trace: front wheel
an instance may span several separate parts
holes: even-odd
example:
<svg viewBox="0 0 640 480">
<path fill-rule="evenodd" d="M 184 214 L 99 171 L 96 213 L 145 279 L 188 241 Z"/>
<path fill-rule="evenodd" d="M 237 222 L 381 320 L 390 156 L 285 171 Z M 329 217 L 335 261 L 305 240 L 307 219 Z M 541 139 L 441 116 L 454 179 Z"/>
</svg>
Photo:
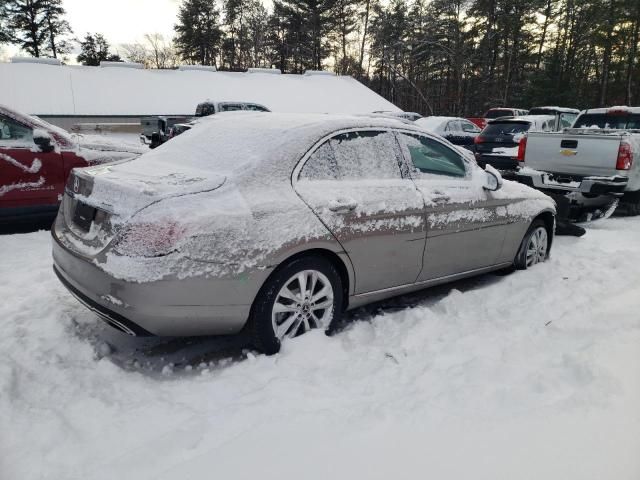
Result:
<svg viewBox="0 0 640 480">
<path fill-rule="evenodd" d="M 252 309 L 249 327 L 252 344 L 264 353 L 271 354 L 279 352 L 282 342 L 300 335 L 312 329 L 319 328 L 326 330 L 342 311 L 343 301 L 343 291 L 340 275 L 332 263 L 319 256 L 310 256 L 293 259 L 277 270 L 267 281 L 257 296 Z"/>
<path fill-rule="evenodd" d="M 529 268 L 538 263 L 544 262 L 548 258 L 550 243 L 550 238 L 545 223 L 541 220 L 535 220 L 531 225 L 524 237 L 517 255 L 514 261 L 514 266 L 518 269 L 524 270 Z"/>
</svg>

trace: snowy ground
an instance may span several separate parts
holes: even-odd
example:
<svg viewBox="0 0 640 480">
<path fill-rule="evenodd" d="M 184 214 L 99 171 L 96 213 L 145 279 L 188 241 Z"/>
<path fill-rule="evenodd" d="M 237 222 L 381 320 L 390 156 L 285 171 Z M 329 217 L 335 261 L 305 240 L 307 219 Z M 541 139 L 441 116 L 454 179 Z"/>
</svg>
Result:
<svg viewBox="0 0 640 480">
<path fill-rule="evenodd" d="M 608 219 L 592 224 L 585 238 L 559 237 L 550 262 L 509 276 L 488 275 L 355 312 L 347 329 L 330 338 L 318 332 L 299 338 L 274 357 L 247 355 L 236 339 L 166 340 L 135 340 L 109 329 L 68 295 L 52 274 L 48 232 L 0 236 L 0 453 L 0 479 L 244 479 L 248 478 L 311 479 L 485 479 L 638 480 L 640 471 L 640 219 Z"/>
</svg>

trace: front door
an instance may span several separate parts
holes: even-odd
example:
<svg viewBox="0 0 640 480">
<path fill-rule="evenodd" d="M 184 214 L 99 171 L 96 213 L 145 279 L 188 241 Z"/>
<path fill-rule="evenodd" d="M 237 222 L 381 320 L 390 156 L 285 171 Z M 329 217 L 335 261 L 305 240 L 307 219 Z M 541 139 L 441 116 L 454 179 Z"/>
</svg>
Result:
<svg viewBox="0 0 640 480">
<path fill-rule="evenodd" d="M 496 264 L 502 249 L 507 223 L 506 209 L 507 201 L 493 198 L 492 194 L 483 188 L 485 173 L 478 167 L 449 146 L 433 138 L 414 133 L 398 133 L 400 142 L 412 168 L 411 174 L 418 188 L 424 195 L 427 226 L 427 237 L 423 269 L 418 280 L 424 281 L 476 270 Z"/>
<path fill-rule="evenodd" d="M 0 115 L 0 206 L 6 208 L 53 206 L 58 203 L 58 195 L 63 189 L 63 177 L 62 158 L 59 152 L 41 152 L 33 141 L 33 130 L 29 127 L 17 122 L 11 118 Z"/>
<path fill-rule="evenodd" d="M 352 262 L 355 273 L 355 293 L 359 294 L 392 287 L 414 283 L 421 270 L 425 239 L 424 200 L 412 180 L 401 175 L 402 153 L 394 135 L 391 131 L 375 130 L 360 130 L 340 133 L 320 144 L 307 158 L 294 182 L 296 191 L 341 244 Z"/>
</svg>

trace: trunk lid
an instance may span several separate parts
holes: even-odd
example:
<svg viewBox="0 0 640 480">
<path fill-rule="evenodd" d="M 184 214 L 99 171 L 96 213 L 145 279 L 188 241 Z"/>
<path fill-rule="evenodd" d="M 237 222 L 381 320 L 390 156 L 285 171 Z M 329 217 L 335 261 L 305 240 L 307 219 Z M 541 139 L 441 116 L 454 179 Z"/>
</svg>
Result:
<svg viewBox="0 0 640 480">
<path fill-rule="evenodd" d="M 606 177 L 618 175 L 627 175 L 626 171 L 616 170 L 616 165 L 619 147 L 623 136 L 619 134 L 571 134 L 569 129 L 563 133 L 549 133 L 531 132 L 528 136 L 525 158 L 525 165 L 534 169 L 551 173 L 581 176 L 601 176 Z"/>
<path fill-rule="evenodd" d="M 68 241 L 67 246 L 84 255 L 94 255 L 107 246 L 125 223 L 138 212 L 151 205 L 169 198 L 194 194 L 217 189 L 225 183 L 226 177 L 221 175 L 194 169 L 176 169 L 160 162 L 150 171 L 144 170 L 145 162 L 140 165 L 133 165 L 137 162 L 122 162 L 77 169 L 73 170 L 68 180 L 62 205 L 67 231 L 65 237 Z"/>
</svg>

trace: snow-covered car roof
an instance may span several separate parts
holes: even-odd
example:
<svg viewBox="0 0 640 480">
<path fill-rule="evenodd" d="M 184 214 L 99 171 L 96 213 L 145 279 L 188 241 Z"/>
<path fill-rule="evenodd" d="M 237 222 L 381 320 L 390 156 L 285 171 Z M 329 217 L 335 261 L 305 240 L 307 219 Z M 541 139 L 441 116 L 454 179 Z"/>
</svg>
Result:
<svg viewBox="0 0 640 480">
<path fill-rule="evenodd" d="M 265 181 L 284 180 L 289 181 L 292 170 L 297 162 L 315 142 L 336 131 L 354 128 L 402 128 L 424 133 L 424 130 L 398 119 L 388 117 L 327 114 L 288 114 L 239 111 L 205 117 L 194 124 L 192 128 L 156 149 L 145 154 L 133 161 L 114 166 L 122 175 L 128 172 L 133 175 L 142 174 L 157 176 L 173 173 L 177 170 L 208 171 L 234 177 L 244 175 L 264 175 Z"/>
<path fill-rule="evenodd" d="M 576 114 L 580 113 L 580 110 L 573 108 L 554 106 L 538 106 L 530 108 L 530 111 L 537 110 L 545 110 L 552 111 L 556 113 L 574 113 Z"/>
</svg>

